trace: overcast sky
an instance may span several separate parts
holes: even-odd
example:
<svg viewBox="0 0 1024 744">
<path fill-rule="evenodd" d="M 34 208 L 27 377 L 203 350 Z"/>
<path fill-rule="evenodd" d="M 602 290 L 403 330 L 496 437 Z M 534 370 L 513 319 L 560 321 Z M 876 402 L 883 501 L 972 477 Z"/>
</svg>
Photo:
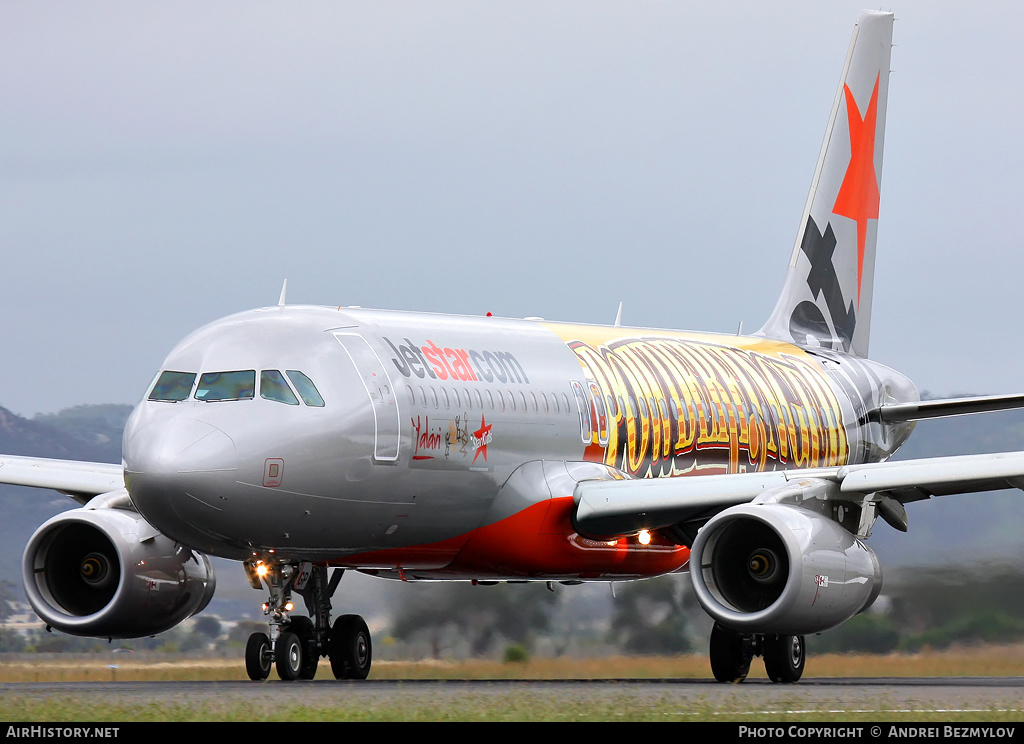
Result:
<svg viewBox="0 0 1024 744">
<path fill-rule="evenodd" d="M 285 278 L 290 302 L 611 322 L 621 300 L 627 324 L 731 332 L 758 329 L 771 309 L 781 284 L 860 2 L 388 2 L 0 2 L 0 405 L 27 416 L 83 403 L 135 403 L 172 346 L 191 330 L 228 313 L 276 303 Z M 1019 342 L 1023 264 L 1021 229 L 1024 3 L 932 2 L 896 2 L 871 357 L 895 367 L 935 394 L 1024 391 L 1024 350 Z"/>
</svg>

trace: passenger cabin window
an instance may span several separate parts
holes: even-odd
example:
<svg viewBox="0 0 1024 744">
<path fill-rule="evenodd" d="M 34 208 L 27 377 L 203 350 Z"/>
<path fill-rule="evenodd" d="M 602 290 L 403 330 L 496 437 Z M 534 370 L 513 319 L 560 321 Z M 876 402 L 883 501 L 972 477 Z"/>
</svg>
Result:
<svg viewBox="0 0 1024 744">
<path fill-rule="evenodd" d="M 299 401 L 288 385 L 282 373 L 277 370 L 262 370 L 260 378 L 260 396 L 265 399 L 295 406 L 299 405 Z"/>
<path fill-rule="evenodd" d="M 286 370 L 287 376 L 306 405 L 316 407 L 324 407 L 325 403 L 311 379 L 299 370 Z"/>
<path fill-rule="evenodd" d="M 148 401 L 175 402 L 187 399 L 190 395 L 197 375 L 193 372 L 163 371 L 159 376 L 148 397 Z"/>
<path fill-rule="evenodd" d="M 245 371 L 211 372 L 202 374 L 195 395 L 196 399 L 206 402 L 253 399 L 255 390 L 255 370 L 247 370 Z"/>
</svg>

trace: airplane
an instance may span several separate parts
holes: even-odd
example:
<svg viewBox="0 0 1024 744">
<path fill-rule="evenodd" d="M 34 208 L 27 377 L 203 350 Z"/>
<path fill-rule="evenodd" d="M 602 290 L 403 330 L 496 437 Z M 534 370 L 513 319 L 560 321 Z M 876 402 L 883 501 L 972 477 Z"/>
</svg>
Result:
<svg viewBox="0 0 1024 744">
<path fill-rule="evenodd" d="M 266 591 L 267 631 L 250 635 L 244 657 L 249 678 L 312 679 L 325 656 L 337 679 L 366 679 L 372 664 L 372 638 L 361 616 L 334 613 L 335 593 L 346 570 L 396 580 L 583 582 L 635 580 L 688 570 L 697 601 L 713 619 L 709 663 L 718 682 L 742 681 L 758 655 L 773 682 L 796 683 L 805 671 L 805 636 L 833 628 L 872 605 L 883 585 L 879 559 L 866 543 L 878 518 L 906 532 L 908 502 L 957 493 L 1024 487 L 1024 452 L 890 461 L 920 419 L 1023 407 L 1024 394 L 922 401 L 910 379 L 868 358 L 893 14 L 864 10 L 857 21 L 779 298 L 763 327 L 749 336 L 629 327 L 596 325 L 287 304 L 284 289 L 277 305 L 233 315 L 194 331 L 172 350 L 124 427 L 122 466 L 0 455 L 0 482 L 59 490 L 83 505 L 46 521 L 29 539 L 22 562 L 27 599 L 47 626 L 75 635 L 126 639 L 164 632 L 204 609 L 216 590 L 210 555 L 240 561 L 253 589 Z"/>
</svg>

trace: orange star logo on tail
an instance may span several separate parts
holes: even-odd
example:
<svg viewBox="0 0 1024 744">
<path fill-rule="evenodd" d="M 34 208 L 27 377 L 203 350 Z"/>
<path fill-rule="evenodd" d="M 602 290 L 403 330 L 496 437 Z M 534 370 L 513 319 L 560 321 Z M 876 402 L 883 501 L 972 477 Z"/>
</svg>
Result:
<svg viewBox="0 0 1024 744">
<path fill-rule="evenodd" d="M 855 220 L 857 224 L 858 254 L 858 308 L 862 280 L 867 223 L 867 219 L 878 219 L 880 196 L 874 162 L 879 75 L 876 80 L 866 114 L 862 117 L 850 88 L 844 84 L 844 89 L 847 107 L 851 149 L 851 158 L 833 208 L 833 213 Z"/>
</svg>

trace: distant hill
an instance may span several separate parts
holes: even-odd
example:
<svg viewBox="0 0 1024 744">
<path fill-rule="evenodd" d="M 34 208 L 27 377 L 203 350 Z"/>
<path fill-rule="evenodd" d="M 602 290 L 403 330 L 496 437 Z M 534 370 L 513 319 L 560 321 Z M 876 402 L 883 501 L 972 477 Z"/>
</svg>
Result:
<svg viewBox="0 0 1024 744">
<path fill-rule="evenodd" d="M 0 406 L 0 453 L 6 454 L 118 463 L 121 461 L 121 437 L 125 423 L 132 410 L 132 405 L 79 405 L 55 414 L 38 414 L 31 419 L 25 419 Z"/>
</svg>

